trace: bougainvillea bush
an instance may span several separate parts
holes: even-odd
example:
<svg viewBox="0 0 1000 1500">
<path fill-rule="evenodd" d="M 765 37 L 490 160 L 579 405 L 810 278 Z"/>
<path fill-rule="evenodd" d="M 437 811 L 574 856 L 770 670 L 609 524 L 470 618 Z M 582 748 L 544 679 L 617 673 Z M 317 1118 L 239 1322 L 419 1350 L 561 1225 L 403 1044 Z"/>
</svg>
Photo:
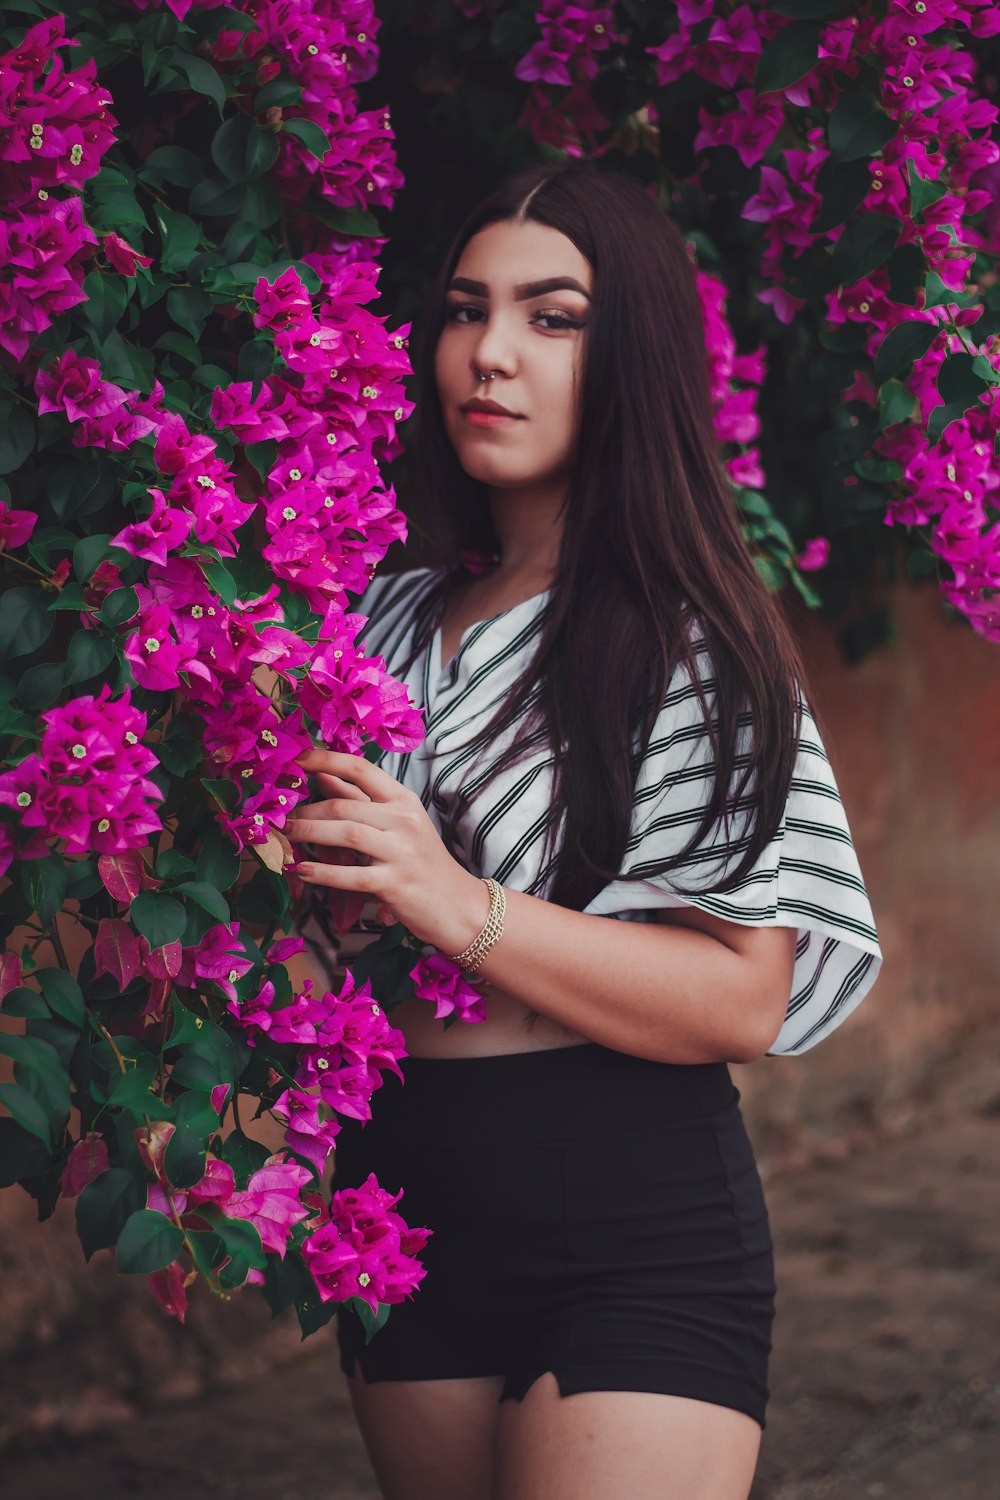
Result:
<svg viewBox="0 0 1000 1500">
<path fill-rule="evenodd" d="M 301 881 L 282 867 L 295 851 L 281 829 L 311 788 L 297 760 L 316 743 L 368 756 L 420 743 L 424 726 L 405 689 L 364 653 L 363 617 L 350 606 L 406 523 L 378 467 L 398 450 L 409 329 L 376 314 L 378 221 L 401 183 L 387 109 L 360 109 L 356 84 L 374 74 L 376 25 L 370 4 L 257 0 L 239 9 L 182 0 L 60 7 L 24 0 L 3 10 L 0 43 L 0 656 L 0 912 L 5 940 L 0 1045 L 14 1076 L 0 1085 L 0 1180 L 31 1192 L 44 1219 L 71 1197 L 85 1255 L 110 1249 L 119 1272 L 144 1275 L 163 1308 L 183 1320 L 189 1284 L 201 1277 L 220 1295 L 257 1284 L 276 1313 L 294 1305 L 305 1335 L 348 1301 L 373 1333 L 424 1275 L 418 1254 L 432 1229 L 407 1225 L 391 1192 L 375 1181 L 326 1195 L 323 1177 L 343 1117 L 366 1121 L 386 1069 L 399 1074 L 404 1045 L 367 977 L 347 971 L 338 990 L 294 989 L 286 964 L 304 941 L 288 932 Z M 477 1017 L 455 973 L 394 924 L 411 992 L 439 1001 L 439 1015 Z M 356 916 L 356 898 L 330 893 L 342 928 Z"/>
<path fill-rule="evenodd" d="M 770 583 L 794 582 L 796 556 L 818 604 L 848 623 L 843 644 L 855 656 L 886 635 L 885 583 L 902 564 L 913 578 L 936 578 L 948 613 L 990 640 L 1000 640 L 997 419 L 1000 221 L 997 87 L 1000 74 L 1000 10 L 993 0 L 779 0 L 774 5 L 726 0 L 541 0 L 453 0 L 426 8 L 405 0 L 380 0 L 380 80 L 392 99 L 406 184 L 384 263 L 392 301 L 408 314 L 430 269 L 416 256 L 469 198 L 533 155 L 584 156 L 636 176 L 670 208 L 693 250 L 708 298 L 718 417 L 745 532 Z"/>
</svg>

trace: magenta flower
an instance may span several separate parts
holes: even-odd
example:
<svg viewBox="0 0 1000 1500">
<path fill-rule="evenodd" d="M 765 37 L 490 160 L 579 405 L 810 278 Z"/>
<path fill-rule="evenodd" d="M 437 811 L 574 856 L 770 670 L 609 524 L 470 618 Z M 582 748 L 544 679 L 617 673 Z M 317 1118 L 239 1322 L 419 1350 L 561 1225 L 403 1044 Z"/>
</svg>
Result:
<svg viewBox="0 0 1000 1500">
<path fill-rule="evenodd" d="M 127 243 L 122 237 L 115 233 L 109 233 L 102 240 L 103 247 L 110 263 L 115 270 L 128 277 L 135 277 L 137 266 L 149 267 L 153 262 L 153 258 L 143 255 Z"/>
<path fill-rule="evenodd" d="M 415 967 L 409 971 L 418 997 L 432 1002 L 436 1005 L 435 1016 L 439 1019 L 453 1014 L 455 1019 L 472 1023 L 486 1021 L 486 999 L 464 976 L 463 969 L 442 953 L 433 953 L 419 959 Z"/>
<path fill-rule="evenodd" d="M 194 517 L 186 512 L 169 508 L 160 490 L 152 487 L 149 491 L 153 502 L 152 512 L 146 520 L 128 525 L 110 538 L 110 545 L 122 548 L 133 556 L 162 564 L 166 563 L 168 552 L 178 549 L 187 538 L 194 523 Z"/>
<path fill-rule="evenodd" d="M 796 558 L 796 562 L 799 568 L 804 571 L 812 571 L 820 569 L 825 566 L 829 559 L 830 551 L 830 542 L 824 537 L 819 536 L 810 539 L 806 544 L 802 552 Z"/>
<path fill-rule="evenodd" d="M 294 1226 L 308 1216 L 308 1211 L 299 1199 L 300 1188 L 313 1180 L 309 1168 L 283 1160 L 283 1152 L 270 1157 L 261 1169 L 251 1176 L 246 1189 L 235 1193 L 220 1205 L 227 1217 L 247 1220 L 258 1229 L 264 1249 L 284 1258 L 288 1239 Z"/>
<path fill-rule="evenodd" d="M 323 1119 L 321 1115 L 321 1102 L 316 1096 L 293 1089 L 286 1089 L 275 1101 L 271 1111 L 286 1123 L 285 1140 L 291 1150 L 313 1162 L 318 1176 L 322 1175 L 341 1126 L 335 1119 Z"/>
<path fill-rule="evenodd" d="M 87 1184 L 102 1174 L 111 1165 L 106 1142 L 98 1132 L 91 1131 L 75 1144 L 66 1161 L 60 1179 L 60 1187 L 63 1196 L 68 1198 L 77 1196 Z"/>
<path fill-rule="evenodd" d="M 246 956 L 239 942 L 239 922 L 235 921 L 217 924 L 208 929 L 196 946 L 183 948 L 183 961 L 176 981 L 184 987 L 194 987 L 196 977 L 207 978 L 218 984 L 231 1001 L 236 999 L 235 983 L 253 967 L 253 960 Z"/>
<path fill-rule="evenodd" d="M 342 1189 L 331 1195 L 330 1218 L 302 1242 L 302 1255 L 316 1282 L 322 1301 L 343 1301 L 352 1296 L 362 1297 L 374 1310 L 380 1303 L 395 1304 L 410 1296 L 427 1272 L 415 1257 L 433 1233 L 429 1228 L 410 1228 L 392 1208 L 403 1196 L 402 1190 L 394 1195 L 380 1188 L 374 1175 L 370 1173 L 364 1184 L 354 1189 Z"/>
<path fill-rule="evenodd" d="M 12 509 L 4 502 L 0 501 L 0 548 L 16 548 L 25 544 L 31 536 L 38 519 L 36 513 L 31 511 Z"/>
</svg>

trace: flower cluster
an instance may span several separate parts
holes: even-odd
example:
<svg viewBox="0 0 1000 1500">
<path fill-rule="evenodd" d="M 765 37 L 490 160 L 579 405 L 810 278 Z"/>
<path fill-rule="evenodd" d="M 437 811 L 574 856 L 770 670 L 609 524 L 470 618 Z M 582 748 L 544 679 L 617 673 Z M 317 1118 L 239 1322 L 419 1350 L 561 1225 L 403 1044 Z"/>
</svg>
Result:
<svg viewBox="0 0 1000 1500">
<path fill-rule="evenodd" d="M 613 28 L 614 6 L 589 0 L 543 0 L 535 16 L 542 35 L 514 67 L 515 76 L 531 84 L 519 124 L 539 139 L 574 156 L 600 154 L 596 136 L 609 124 L 594 104 L 590 85 L 600 70 L 599 55 L 624 40 Z M 541 84 L 561 85 L 568 89 L 556 106 Z"/>
<path fill-rule="evenodd" d="M 355 88 L 374 75 L 377 61 L 376 35 L 381 25 L 370 0 L 262 0 L 240 6 L 252 12 L 258 28 L 251 33 L 223 30 L 214 45 L 214 54 L 221 59 L 238 53 L 257 64 L 257 84 L 264 85 L 276 77 L 282 65 L 302 91 L 299 104 L 275 108 L 272 117 L 294 127 L 280 133 L 281 152 L 275 173 L 285 200 L 298 207 L 312 191 L 326 204 L 340 208 L 388 207 L 404 181 L 396 163 L 389 113 L 385 108 L 358 111 Z M 325 136 L 329 149 L 317 154 L 293 131 L 296 121 L 305 121 Z M 323 239 L 349 252 L 356 242 L 328 233 Z"/>
<path fill-rule="evenodd" d="M 415 1258 L 433 1232 L 427 1228 L 408 1227 L 393 1208 L 403 1195 L 402 1189 L 394 1195 L 381 1188 L 371 1173 L 363 1185 L 334 1191 L 327 1219 L 303 1240 L 302 1255 L 318 1286 L 321 1299 L 342 1301 L 359 1295 L 374 1311 L 379 1304 L 392 1305 L 410 1296 L 427 1272 Z"/>
<path fill-rule="evenodd" d="M 320 1133 L 309 1125 L 317 1119 L 304 1089 L 318 1088 L 321 1102 L 340 1114 L 365 1122 L 371 1118 L 371 1096 L 383 1083 L 383 1072 L 389 1068 L 402 1080 L 399 1060 L 406 1055 L 403 1034 L 391 1025 L 372 993 L 368 979 L 357 987 L 348 969 L 340 992 L 316 995 L 310 978 L 289 1005 L 274 1009 L 275 991 L 273 983 L 267 979 L 256 996 L 243 1002 L 234 996 L 227 1007 L 246 1032 L 252 1046 L 262 1036 L 272 1043 L 292 1043 L 298 1048 L 294 1081 L 296 1088 L 286 1089 L 274 1106 L 289 1121 L 289 1132 L 316 1137 Z"/>
<path fill-rule="evenodd" d="M 24 359 L 38 335 L 46 330 L 59 315 L 84 300 L 83 270 L 99 240 L 84 220 L 79 191 L 99 170 L 103 155 L 113 143 L 116 120 L 110 112 L 111 98 L 97 80 L 93 58 L 74 71 L 67 71 L 60 50 L 73 45 L 65 36 L 65 18 L 59 14 L 30 27 L 20 45 L 0 57 L 0 284 L 0 346 L 17 360 Z"/>
<path fill-rule="evenodd" d="M 83 695 L 42 714 L 45 727 L 38 751 L 29 753 L 16 767 L 0 774 L 0 804 L 17 809 L 21 825 L 35 833 L 18 853 L 23 860 L 46 856 L 49 840 L 64 839 L 66 853 L 85 854 L 92 851 L 112 853 L 142 847 L 163 825 L 154 809 L 162 800 L 162 792 L 147 774 L 158 764 L 156 755 L 141 743 L 148 717 L 130 704 L 130 690 L 113 700 L 110 686 L 103 684 L 98 695 Z"/>
<path fill-rule="evenodd" d="M 431 953 L 420 958 L 410 973 L 417 997 L 435 1004 L 435 1018 L 453 1017 L 457 1020 L 473 1023 L 486 1021 L 486 1008 L 484 996 L 465 978 L 464 971 L 451 959 L 442 953 Z"/>
<path fill-rule="evenodd" d="M 830 330 L 865 329 L 857 345 L 859 368 L 839 399 L 880 408 L 880 394 L 868 371 L 887 337 L 904 324 L 927 321 L 934 330 L 903 382 L 913 399 L 895 421 L 882 422 L 870 453 L 888 480 L 886 525 L 926 525 L 933 550 L 950 567 L 941 592 L 985 637 L 1000 641 L 1000 611 L 996 596 L 1000 530 L 986 498 L 1000 489 L 1000 467 L 993 452 L 1000 367 L 995 334 L 976 342 L 967 333 L 984 312 L 961 295 L 976 253 L 997 251 L 1000 222 L 994 208 L 1000 146 L 988 133 L 1000 110 L 976 92 L 973 56 L 954 43 L 957 26 L 982 39 L 1000 35 L 1000 12 L 985 0 L 895 0 L 817 25 L 815 63 L 792 82 L 763 86 L 759 70 L 801 23 L 772 9 L 706 0 L 679 0 L 675 26 L 664 40 L 644 48 L 658 88 L 689 85 L 693 75 L 716 91 L 715 99 L 699 105 L 693 147 L 699 161 L 689 180 L 697 187 L 713 153 L 728 147 L 746 168 L 758 168 L 757 186 L 743 197 L 741 216 L 761 228 L 760 279 L 754 295 L 787 325 L 806 307 L 807 294 L 794 272 L 821 245 L 837 259 L 839 241 L 861 220 L 899 227 L 891 262 L 887 251 L 876 268 L 820 295 Z M 609 148 L 609 123 L 585 116 L 594 107 L 589 87 L 611 28 L 588 34 L 588 8 L 547 1 L 535 12 L 541 38 L 517 67 L 517 76 L 535 81 L 523 123 L 540 142 L 596 157 Z M 884 132 L 871 146 L 868 180 L 851 189 L 853 207 L 817 227 L 830 188 L 823 174 L 845 172 L 830 132 L 814 120 L 861 110 L 864 101 L 866 129 Z M 752 389 L 725 390 L 713 380 L 719 441 L 749 443 L 759 432 Z M 721 311 L 722 289 L 698 273 L 714 375 L 724 375 L 730 338 Z M 952 409 L 942 390 L 955 386 L 948 373 L 967 358 L 975 360 L 981 386 Z M 726 462 L 733 483 L 756 489 L 766 482 L 756 447 Z M 924 265 L 925 297 L 902 295 L 894 280 L 908 252 Z M 823 538 L 802 553 L 807 571 L 823 565 L 830 548 Z M 670 129 L 651 98 L 640 113 L 646 129 Z M 745 380 L 758 386 L 759 354 L 744 357 Z M 588 49 L 586 62 L 569 66 L 576 47 Z"/>
<path fill-rule="evenodd" d="M 129 392 L 103 379 L 98 361 L 79 356 L 74 350 L 68 349 L 36 374 L 34 385 L 38 400 L 38 414 L 61 412 L 74 427 L 72 441 L 74 446 L 101 448 L 120 453 L 127 451 L 133 443 L 154 430 L 158 418 L 157 403 L 153 399 L 139 400 L 137 391 Z"/>
</svg>

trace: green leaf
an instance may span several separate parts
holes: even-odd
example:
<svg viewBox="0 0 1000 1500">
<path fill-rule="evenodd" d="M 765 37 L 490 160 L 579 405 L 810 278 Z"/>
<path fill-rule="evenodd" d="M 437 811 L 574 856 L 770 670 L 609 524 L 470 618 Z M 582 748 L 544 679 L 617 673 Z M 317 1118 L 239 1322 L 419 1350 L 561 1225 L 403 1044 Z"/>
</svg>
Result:
<svg viewBox="0 0 1000 1500">
<path fill-rule="evenodd" d="M 127 305 L 128 295 L 123 279 L 116 273 L 103 274 L 93 270 L 85 277 L 83 286 L 87 299 L 82 305 L 82 312 L 90 324 L 98 341 L 103 342 L 120 321 Z"/>
<path fill-rule="evenodd" d="M 971 294 L 966 294 L 946 286 L 937 272 L 929 270 L 925 283 L 925 309 L 940 305 L 953 304 L 960 308 L 966 308 L 978 305 L 978 298 Z"/>
<path fill-rule="evenodd" d="M 213 138 L 211 146 L 212 158 L 222 175 L 230 182 L 240 183 L 249 181 L 266 173 L 277 159 L 279 148 L 277 137 L 273 129 L 255 126 L 244 116 L 237 116 L 225 121 Z"/>
<path fill-rule="evenodd" d="M 201 559 L 201 568 L 208 584 L 227 606 L 231 606 L 238 595 L 238 585 L 225 564 L 207 559 Z"/>
<path fill-rule="evenodd" d="M 302 95 L 301 87 L 289 77 L 278 77 L 263 85 L 256 94 L 253 103 L 254 113 L 258 114 L 270 109 L 296 106 L 301 103 Z"/>
<path fill-rule="evenodd" d="M 811 226 L 814 232 L 824 232 L 845 222 L 865 198 L 871 189 L 871 177 L 868 160 L 851 161 L 846 164 L 829 155 L 817 174 L 815 186 L 823 201 L 820 209 Z"/>
<path fill-rule="evenodd" d="M 191 721 L 176 715 L 168 725 L 165 736 L 156 746 L 156 752 L 162 764 L 171 776 L 183 777 L 203 759 L 201 746 L 195 737 Z"/>
<path fill-rule="evenodd" d="M 195 865 L 193 860 L 175 847 L 172 846 L 163 850 L 158 854 L 155 867 L 157 876 L 165 880 L 174 880 L 186 877 L 195 873 Z"/>
<path fill-rule="evenodd" d="M 941 180 L 925 179 L 920 176 L 914 161 L 910 159 L 905 163 L 910 190 L 911 216 L 914 220 L 921 218 L 926 209 L 942 198 L 948 190 L 945 182 Z"/>
<path fill-rule="evenodd" d="M 859 83 L 840 75 L 840 98 L 829 119 L 828 137 L 831 154 L 842 162 L 873 157 L 893 138 L 899 127 L 880 107 L 876 98 Z"/>
<path fill-rule="evenodd" d="M 230 1287 L 240 1286 L 245 1282 L 247 1273 L 252 1268 L 264 1270 L 266 1259 L 258 1230 L 248 1221 L 221 1215 L 212 1222 L 214 1230 L 222 1240 L 231 1259 L 219 1274 L 219 1280 L 223 1286 Z"/>
<path fill-rule="evenodd" d="M 67 650 L 66 681 L 68 685 L 86 682 L 103 673 L 116 656 L 114 640 L 96 630 L 79 630 L 71 639 Z"/>
<path fill-rule="evenodd" d="M 106 597 L 98 613 L 98 617 L 103 625 L 112 628 L 118 627 L 133 619 L 138 611 L 138 597 L 136 589 L 132 586 L 114 589 Z"/>
<path fill-rule="evenodd" d="M 193 901 L 212 916 L 219 922 L 227 923 L 232 920 L 228 902 L 218 889 L 210 883 L 202 881 L 191 881 L 174 887 L 176 895 L 182 895 Z"/>
<path fill-rule="evenodd" d="M 358 208 L 342 208 L 311 201 L 309 205 L 310 216 L 338 233 L 353 237 L 374 237 L 381 233 L 377 219 L 369 211 Z"/>
<path fill-rule="evenodd" d="M 35 426 L 31 416 L 22 406 L 11 404 L 5 409 L 0 427 L 0 474 L 8 474 L 16 471 L 34 448 L 36 440 Z"/>
<path fill-rule="evenodd" d="M 171 145 L 157 148 L 149 154 L 137 175 L 140 180 L 154 183 L 161 182 L 174 186 L 191 188 L 202 179 L 205 173 L 204 162 L 195 153 L 181 147 Z"/>
<path fill-rule="evenodd" d="M 203 845 L 196 858 L 196 872 L 198 881 L 204 881 L 221 891 L 226 891 L 238 880 L 241 868 L 241 850 L 214 824 L 205 838 Z"/>
<path fill-rule="evenodd" d="M 9 1111 L 14 1121 L 24 1130 L 41 1141 L 48 1147 L 51 1141 L 51 1131 L 48 1115 L 39 1102 L 26 1088 L 16 1083 L 1 1083 L 0 1088 L 0 1101 Z"/>
<path fill-rule="evenodd" d="M 832 270 L 838 285 L 849 286 L 869 275 L 886 261 L 894 248 L 902 226 L 895 216 L 873 211 L 848 224 L 833 248 L 831 260 Z"/>
<path fill-rule="evenodd" d="M 762 49 L 754 80 L 755 91 L 758 95 L 786 89 L 809 73 L 817 65 L 819 42 L 822 28 L 812 20 L 795 22 L 776 33 Z"/>
<path fill-rule="evenodd" d="M 197 366 L 201 364 L 203 356 L 200 348 L 196 341 L 189 336 L 172 331 L 168 331 L 155 341 L 154 349 L 171 353 L 191 364 Z"/>
<path fill-rule="evenodd" d="M 296 1303 L 316 1296 L 316 1285 L 314 1279 L 291 1244 L 283 1260 L 273 1255 L 268 1256 L 265 1271 L 265 1283 L 261 1291 L 271 1310 L 272 1319 Z"/>
<path fill-rule="evenodd" d="M 944 401 L 950 403 L 964 400 L 974 402 L 987 388 L 982 378 L 974 369 L 974 357 L 965 352 L 949 354 L 939 368 L 937 382 L 939 392 Z"/>
<path fill-rule="evenodd" d="M 887 380 L 908 370 L 915 360 L 926 354 L 940 332 L 938 324 L 918 319 L 912 319 L 898 325 L 890 331 L 877 350 L 874 363 L 874 377 L 877 384 L 881 385 Z"/>
<path fill-rule="evenodd" d="M 134 898 L 129 908 L 129 917 L 139 933 L 146 937 L 151 947 L 156 948 L 178 940 L 182 937 L 186 924 L 186 913 L 183 904 L 168 895 L 152 891 L 142 891 Z"/>
<path fill-rule="evenodd" d="M 133 1212 L 125 1222 L 116 1243 L 115 1258 L 116 1270 L 126 1274 L 149 1274 L 170 1265 L 178 1256 L 184 1244 L 184 1233 L 163 1214 L 155 1210 L 143 1208 Z"/>
<path fill-rule="evenodd" d="M 240 800 L 240 789 L 233 781 L 227 780 L 200 778 L 202 784 L 222 809 L 229 812 L 237 806 Z"/>
<path fill-rule="evenodd" d="M 177 272 L 186 269 L 201 243 L 202 233 L 200 226 L 188 215 L 174 211 L 161 204 L 157 204 L 154 212 L 163 247 L 160 258 L 161 269 L 168 272 Z"/>
<path fill-rule="evenodd" d="M 937 442 L 951 423 L 964 417 L 966 412 L 978 404 L 974 401 L 960 399 L 956 401 L 937 406 L 930 412 L 927 426 L 928 442 L 932 447 Z"/>
<path fill-rule="evenodd" d="M 181 1095 L 176 1101 L 175 1116 L 178 1125 L 184 1124 L 204 1139 L 219 1128 L 219 1117 L 206 1094 L 199 1092 L 189 1092 Z"/>
<path fill-rule="evenodd" d="M 65 665 L 61 662 L 43 663 L 28 669 L 18 681 L 17 697 L 23 708 L 35 714 L 54 705 L 63 689 L 65 680 Z"/>
<path fill-rule="evenodd" d="M 64 903 L 68 879 L 68 871 L 64 859 L 58 855 L 50 854 L 38 859 L 22 862 L 21 875 L 22 888 L 34 911 L 38 914 L 42 927 L 48 927 Z"/>
<path fill-rule="evenodd" d="M 221 117 L 227 97 L 225 82 L 216 71 L 205 59 L 178 52 L 174 52 L 171 58 L 172 63 L 186 78 L 192 90 L 208 97 L 214 102 Z"/>
<path fill-rule="evenodd" d="M 49 1007 L 42 996 L 35 991 L 22 985 L 11 990 L 3 997 L 1 1009 L 4 1016 L 23 1018 L 44 1018 L 50 1015 Z"/>
<path fill-rule="evenodd" d="M 386 1303 L 378 1304 L 377 1310 L 373 1311 L 368 1302 L 359 1296 L 354 1296 L 346 1300 L 348 1305 L 352 1307 L 360 1318 L 365 1330 L 365 1342 L 367 1346 L 377 1332 L 385 1325 L 390 1313 L 391 1305 Z"/>
<path fill-rule="evenodd" d="M 76 1201 L 76 1229 L 87 1261 L 98 1250 L 108 1250 L 117 1240 L 129 1215 L 139 1209 L 145 1201 L 145 1181 L 125 1167 L 109 1167 L 99 1177 L 88 1183 Z"/>
<path fill-rule="evenodd" d="M 235 1128 L 223 1141 L 221 1151 L 222 1159 L 232 1167 L 235 1177 L 240 1184 L 245 1184 L 249 1177 L 262 1168 L 269 1154 L 267 1148 L 258 1141 L 246 1136 L 241 1130 Z"/>
<path fill-rule="evenodd" d="M 172 288 L 167 294 L 166 303 L 167 311 L 172 320 L 195 340 L 201 337 L 208 317 L 213 309 L 212 299 L 201 289 L 197 287 Z"/>
<path fill-rule="evenodd" d="M 76 577 L 83 583 L 88 582 L 106 555 L 110 541 L 110 533 L 102 533 L 85 536 L 76 541 L 72 553 L 72 563 Z"/>
<path fill-rule="evenodd" d="M 321 161 L 330 149 L 330 142 L 323 130 L 312 121 L 304 119 L 282 120 L 282 130 L 300 141 L 309 153 Z"/>
<path fill-rule="evenodd" d="M 61 969 L 47 968 L 38 971 L 36 975 L 42 992 L 53 1013 L 76 1027 L 82 1028 L 86 1020 L 85 1004 L 80 984 L 74 976 Z"/>
<path fill-rule="evenodd" d="M 33 587 L 14 587 L 0 594 L 0 659 L 9 659 L 37 651 L 44 645 L 52 631 L 55 622 L 53 616 L 48 612 L 46 596 L 41 589 Z"/>
<path fill-rule="evenodd" d="M 190 1187 L 201 1180 L 204 1175 L 206 1162 L 206 1147 L 202 1139 L 188 1125 L 178 1125 L 168 1143 L 164 1158 L 164 1168 L 168 1181 L 176 1187 L 182 1189 Z M 214 1129 L 217 1122 L 213 1122 Z"/>
<path fill-rule="evenodd" d="M 922 287 L 926 270 L 926 261 L 923 251 L 915 243 L 900 244 L 894 249 L 886 264 L 890 287 L 890 294 L 893 301 L 915 307 L 918 302 L 917 293 Z"/>
</svg>

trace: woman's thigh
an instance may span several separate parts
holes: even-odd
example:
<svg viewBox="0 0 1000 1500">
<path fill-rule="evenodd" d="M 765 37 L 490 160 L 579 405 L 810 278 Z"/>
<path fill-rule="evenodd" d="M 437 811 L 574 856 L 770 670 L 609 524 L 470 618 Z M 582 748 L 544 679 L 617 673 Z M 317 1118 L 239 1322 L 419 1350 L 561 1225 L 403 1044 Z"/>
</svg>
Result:
<svg viewBox="0 0 1000 1500">
<path fill-rule="evenodd" d="M 474 1378 L 365 1382 L 359 1365 L 347 1379 L 360 1432 L 385 1500 L 492 1500 L 495 1438 L 503 1376 Z"/>
<path fill-rule="evenodd" d="M 760 1425 L 744 1412 L 696 1399 L 634 1391 L 585 1391 L 561 1397 L 555 1376 L 548 1372 L 535 1381 L 521 1402 L 503 1402 L 497 1421 L 493 1500 L 606 1500 L 619 1496 L 640 1500 L 748 1500 L 762 1437 Z"/>
</svg>

